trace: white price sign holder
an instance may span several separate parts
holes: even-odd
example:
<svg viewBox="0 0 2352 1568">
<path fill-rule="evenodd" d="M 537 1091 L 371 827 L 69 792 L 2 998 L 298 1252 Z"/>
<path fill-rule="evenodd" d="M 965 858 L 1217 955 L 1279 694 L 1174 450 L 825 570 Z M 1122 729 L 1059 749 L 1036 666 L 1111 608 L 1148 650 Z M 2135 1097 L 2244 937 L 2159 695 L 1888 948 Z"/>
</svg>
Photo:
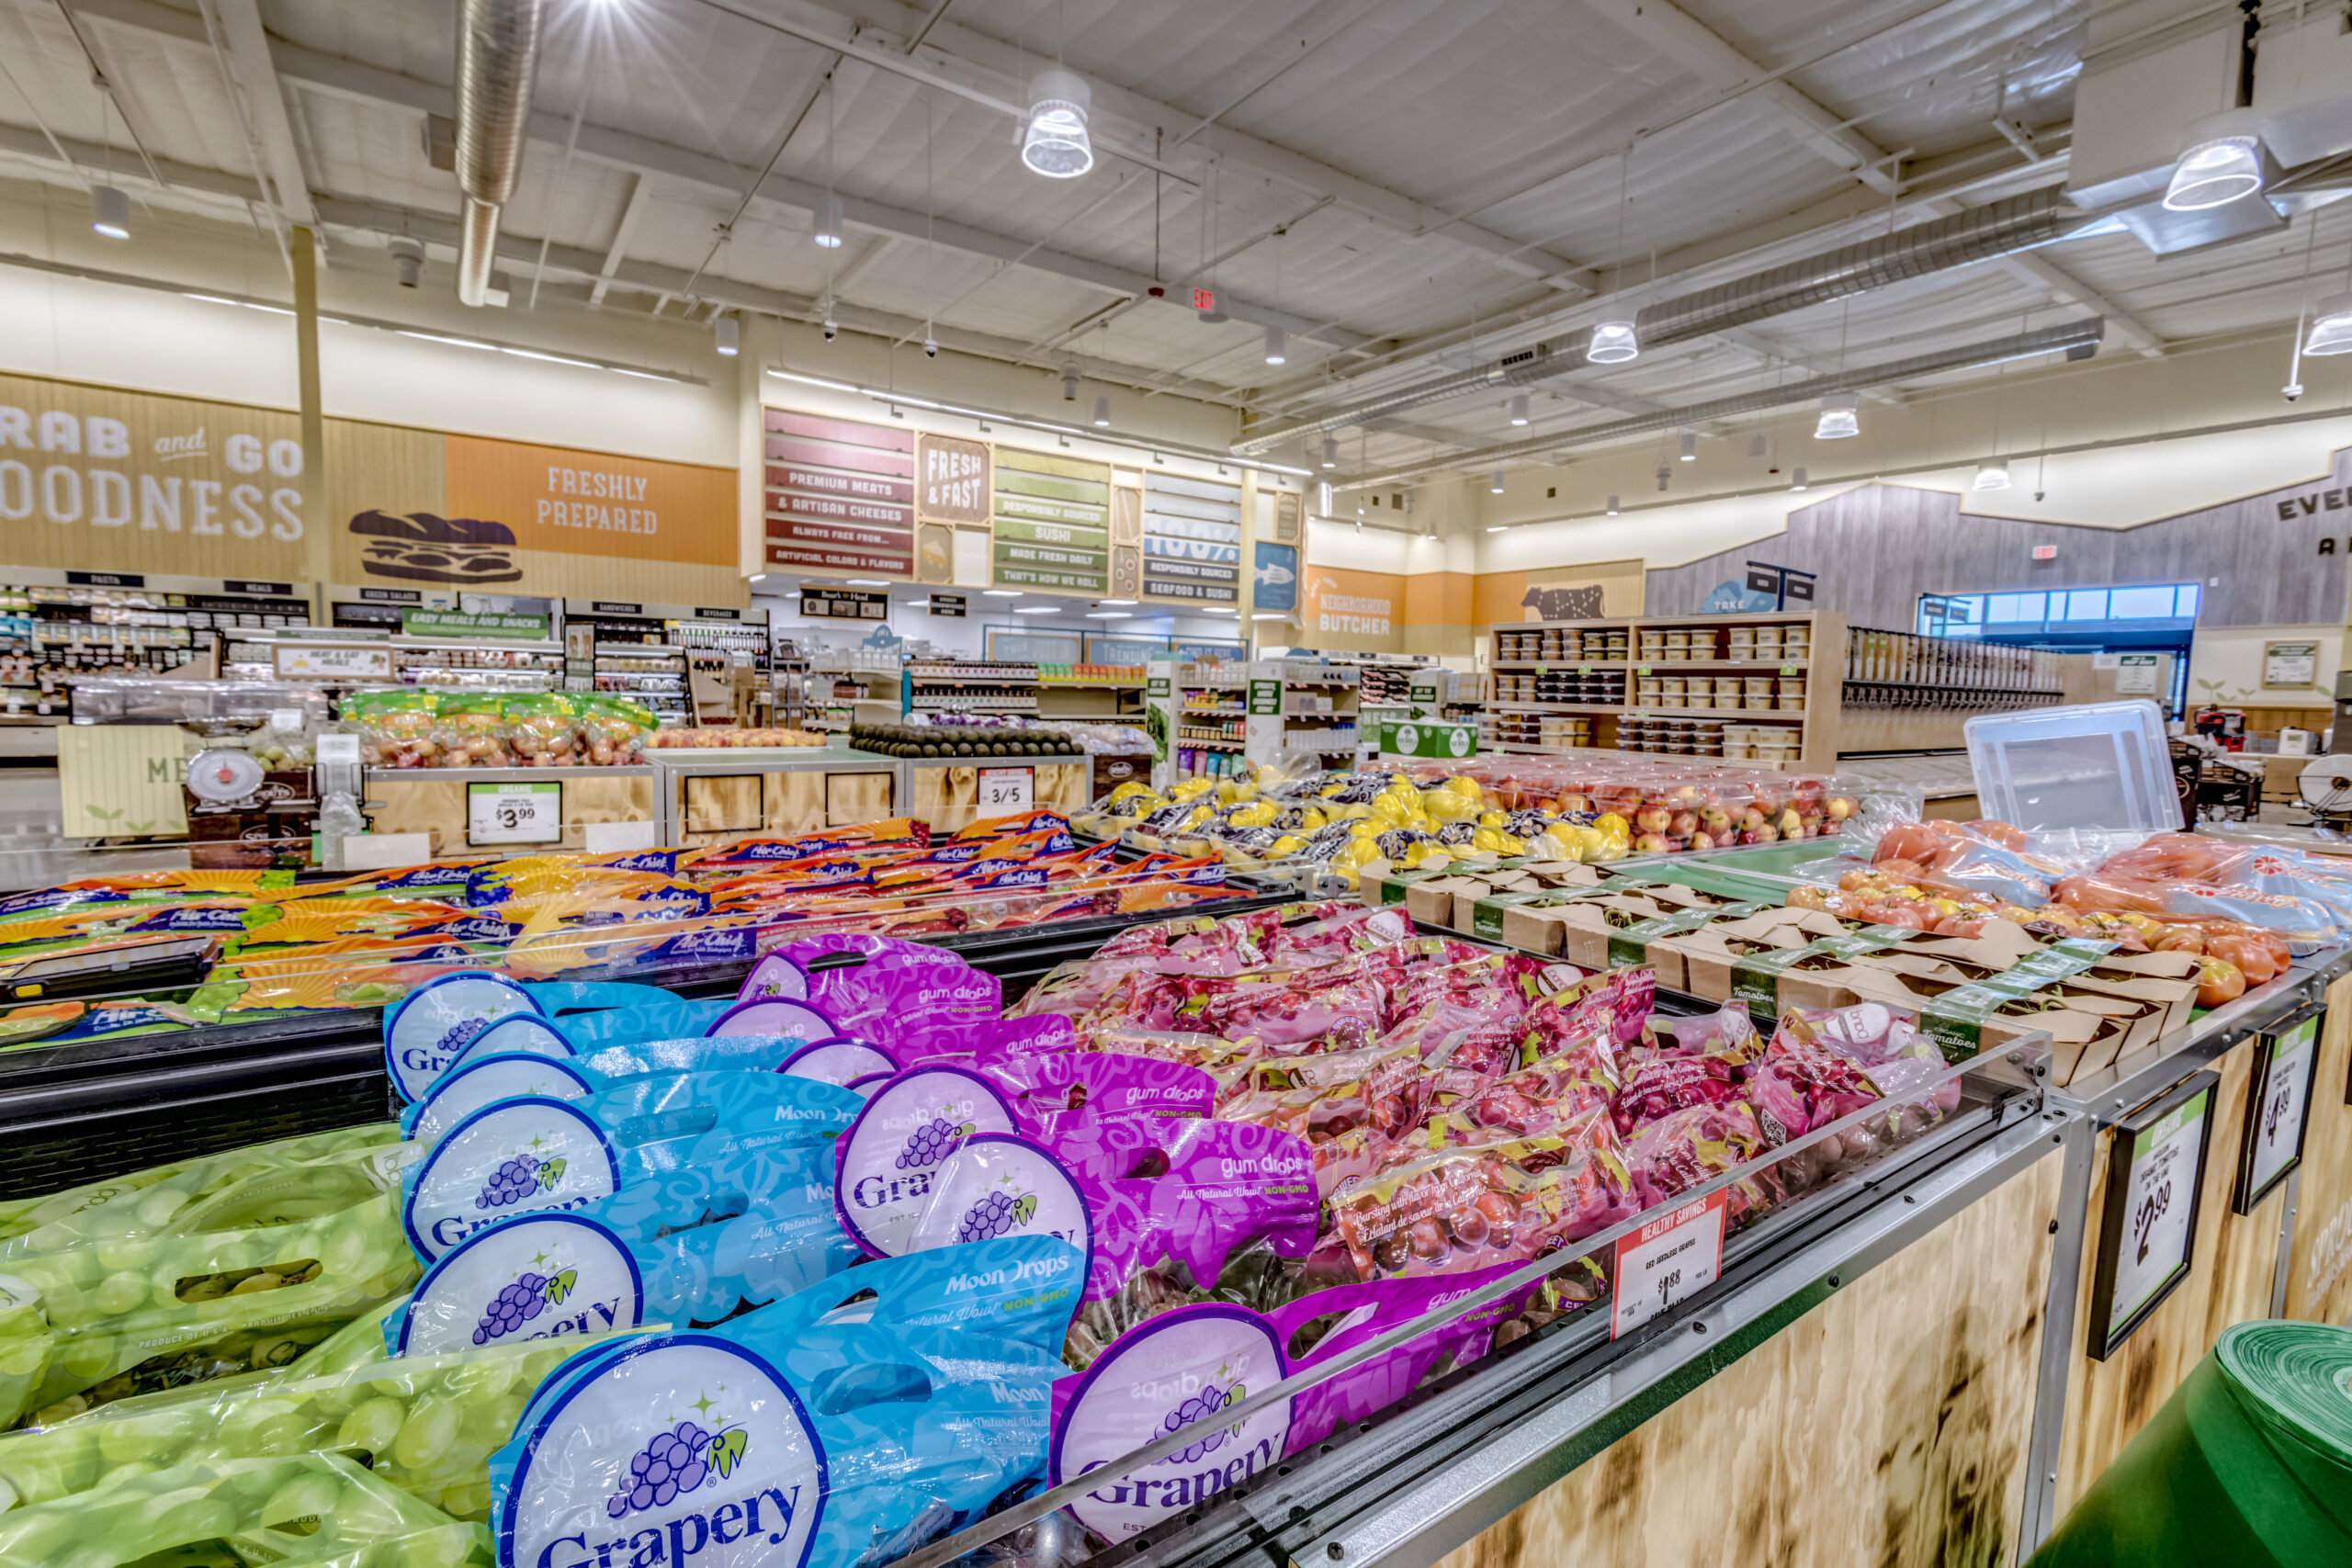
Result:
<svg viewBox="0 0 2352 1568">
<path fill-rule="evenodd" d="M 1681 1206 L 1618 1240 L 1614 1256 L 1611 1338 L 1620 1337 L 1713 1282 L 1721 1275 L 1727 1190 L 1719 1190 L 1704 1198 Z"/>
<path fill-rule="evenodd" d="M 562 837 L 562 782 L 468 783 L 468 841 L 470 846 L 560 843 Z"/>
<path fill-rule="evenodd" d="M 2324 1013 L 2318 1012 L 2265 1032 L 2256 1043 L 2238 1177 L 2233 1198 L 2233 1213 L 2247 1215 L 2300 1164 L 2309 1113 Z"/>
<path fill-rule="evenodd" d="M 1035 803 L 1035 769 L 1031 767 L 978 769 L 977 804 L 983 816 L 1003 815 L 1031 809 Z"/>
<path fill-rule="evenodd" d="M 2105 1360 L 2190 1276 L 2200 1195 L 2220 1083 L 2218 1074 L 2201 1070 L 2111 1128 L 2107 1187 L 2087 1327 L 2086 1353 L 2095 1360 Z"/>
</svg>

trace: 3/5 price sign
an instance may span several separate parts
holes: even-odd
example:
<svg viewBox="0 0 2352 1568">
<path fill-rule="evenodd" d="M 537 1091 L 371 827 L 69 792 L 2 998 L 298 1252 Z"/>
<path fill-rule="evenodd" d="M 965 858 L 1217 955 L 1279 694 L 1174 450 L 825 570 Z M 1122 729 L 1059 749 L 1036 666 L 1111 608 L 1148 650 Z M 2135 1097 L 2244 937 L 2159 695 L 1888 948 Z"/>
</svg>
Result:
<svg viewBox="0 0 2352 1568">
<path fill-rule="evenodd" d="M 1715 1280 L 1720 1276 L 1727 1192 L 1722 1190 L 1687 1204 L 1617 1240 L 1612 1275 L 1611 1338 L 1621 1337 Z"/>
<path fill-rule="evenodd" d="M 2115 1126 L 2111 1131 L 2106 1200 L 2094 1279 L 2087 1350 L 2094 1359 L 2106 1359 L 2190 1273 L 2201 1190 L 2220 1078 L 2209 1071 L 2196 1074 Z"/>
<path fill-rule="evenodd" d="M 1029 809 L 1034 806 L 1034 767 L 984 768 L 978 771 L 977 804 L 983 817 L 1008 814 Z"/>
<path fill-rule="evenodd" d="M 472 846 L 558 843 L 562 838 L 562 786 L 560 781 L 545 782 L 471 783 L 468 784 L 468 842 Z"/>
</svg>

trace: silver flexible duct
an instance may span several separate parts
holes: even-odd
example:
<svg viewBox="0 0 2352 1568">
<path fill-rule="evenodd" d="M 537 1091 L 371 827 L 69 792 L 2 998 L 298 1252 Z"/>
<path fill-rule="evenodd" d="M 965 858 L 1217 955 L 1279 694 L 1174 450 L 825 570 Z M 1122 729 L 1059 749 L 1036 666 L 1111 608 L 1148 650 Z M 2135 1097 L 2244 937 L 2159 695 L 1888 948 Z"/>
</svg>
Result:
<svg viewBox="0 0 2352 1568">
<path fill-rule="evenodd" d="M 458 295 L 463 304 L 477 308 L 486 304 L 501 210 L 514 194 L 523 157 L 542 20 L 542 0 L 463 0 L 458 43 L 455 146 L 456 175 L 465 199 L 458 274 Z"/>
<path fill-rule="evenodd" d="M 1644 308 L 1635 318 L 1638 339 L 1645 348 L 1659 346 L 2065 239 L 2089 217 L 2065 202 L 2062 189 L 2051 187 L 1977 208 Z M 1275 447 L 1493 386 L 1526 386 L 1583 367 L 1583 345 L 1555 338 L 1472 370 L 1454 373 L 1285 426 L 1252 434 L 1230 446 L 1234 456 L 1260 456 Z"/>
<path fill-rule="evenodd" d="M 1464 453 L 1399 469 L 1345 480 L 1344 489 L 1376 488 L 1445 471 L 1482 468 L 1813 400 L 1823 396 L 2059 352 L 2083 356 L 2103 339 L 2104 318 L 2094 317 L 2001 338 L 1756 390 L 1702 403 L 1639 415 L 1589 428 Z"/>
</svg>

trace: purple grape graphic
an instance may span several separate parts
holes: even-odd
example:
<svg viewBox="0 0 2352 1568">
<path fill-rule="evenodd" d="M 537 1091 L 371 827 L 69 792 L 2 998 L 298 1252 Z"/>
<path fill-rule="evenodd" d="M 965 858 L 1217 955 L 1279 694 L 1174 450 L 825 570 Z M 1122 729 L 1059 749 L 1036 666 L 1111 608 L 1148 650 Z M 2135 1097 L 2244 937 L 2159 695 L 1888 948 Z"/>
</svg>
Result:
<svg viewBox="0 0 2352 1568">
<path fill-rule="evenodd" d="M 629 1473 L 606 1501 L 607 1516 L 617 1520 L 632 1513 L 666 1506 L 682 1494 L 694 1492 L 715 1478 L 724 1479 L 741 1462 L 748 1442 L 741 1427 L 711 1433 L 689 1419 L 657 1434 L 630 1458 Z"/>
<path fill-rule="evenodd" d="M 1028 1222 L 1035 1213 L 1037 1203 L 1035 1194 L 1025 1194 L 1017 1198 L 1006 1192 L 994 1192 L 981 1199 L 963 1217 L 956 1234 L 957 1243 L 968 1243 L 998 1237 Z"/>
<path fill-rule="evenodd" d="M 1229 1390 L 1207 1385 L 1164 1417 L 1161 1436 L 1171 1434 L 1245 1397 L 1244 1386 L 1237 1382 Z M 1162 1462 L 1173 1465 L 1191 1464 L 1222 1445 L 1236 1430 L 1228 1427 L 1209 1432 L 1199 1441 L 1165 1458 Z"/>
<path fill-rule="evenodd" d="M 435 1047 L 436 1053 L 446 1055 L 454 1055 L 487 1027 L 491 1021 L 487 1019 L 461 1020 L 442 1036 Z"/>
<path fill-rule="evenodd" d="M 569 1294 L 578 1280 L 576 1270 L 565 1269 L 550 1277 L 529 1271 L 502 1289 L 487 1306 L 471 1338 L 477 1347 L 504 1337 L 536 1317 L 547 1307 L 560 1303 Z"/>
<path fill-rule="evenodd" d="M 895 1167 L 900 1169 L 922 1169 L 935 1165 L 964 1139 L 975 1132 L 975 1124 L 967 1122 L 959 1125 L 949 1122 L 944 1117 L 934 1117 L 930 1122 L 916 1129 L 896 1158 Z"/>
<path fill-rule="evenodd" d="M 559 1157 L 541 1162 L 526 1156 L 518 1156 L 499 1166 L 474 1201 L 478 1211 L 510 1206 L 537 1192 L 551 1190 L 565 1171 L 565 1162 Z"/>
</svg>

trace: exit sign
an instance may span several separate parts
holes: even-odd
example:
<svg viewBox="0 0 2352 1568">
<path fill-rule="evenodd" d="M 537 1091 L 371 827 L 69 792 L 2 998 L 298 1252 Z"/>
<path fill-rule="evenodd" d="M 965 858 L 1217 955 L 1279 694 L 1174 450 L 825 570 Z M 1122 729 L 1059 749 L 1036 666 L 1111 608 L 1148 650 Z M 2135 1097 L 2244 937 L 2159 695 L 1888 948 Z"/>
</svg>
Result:
<svg viewBox="0 0 2352 1568">
<path fill-rule="evenodd" d="M 2056 558 L 2057 553 L 2056 547 L 2052 545 L 2033 546 L 2030 551 L 2030 558 L 2035 561 L 2048 561 Z"/>
<path fill-rule="evenodd" d="M 1216 294 L 1212 288 L 1195 288 L 1191 290 L 1191 305 L 1196 311 L 1212 312 L 1216 309 Z"/>
</svg>

